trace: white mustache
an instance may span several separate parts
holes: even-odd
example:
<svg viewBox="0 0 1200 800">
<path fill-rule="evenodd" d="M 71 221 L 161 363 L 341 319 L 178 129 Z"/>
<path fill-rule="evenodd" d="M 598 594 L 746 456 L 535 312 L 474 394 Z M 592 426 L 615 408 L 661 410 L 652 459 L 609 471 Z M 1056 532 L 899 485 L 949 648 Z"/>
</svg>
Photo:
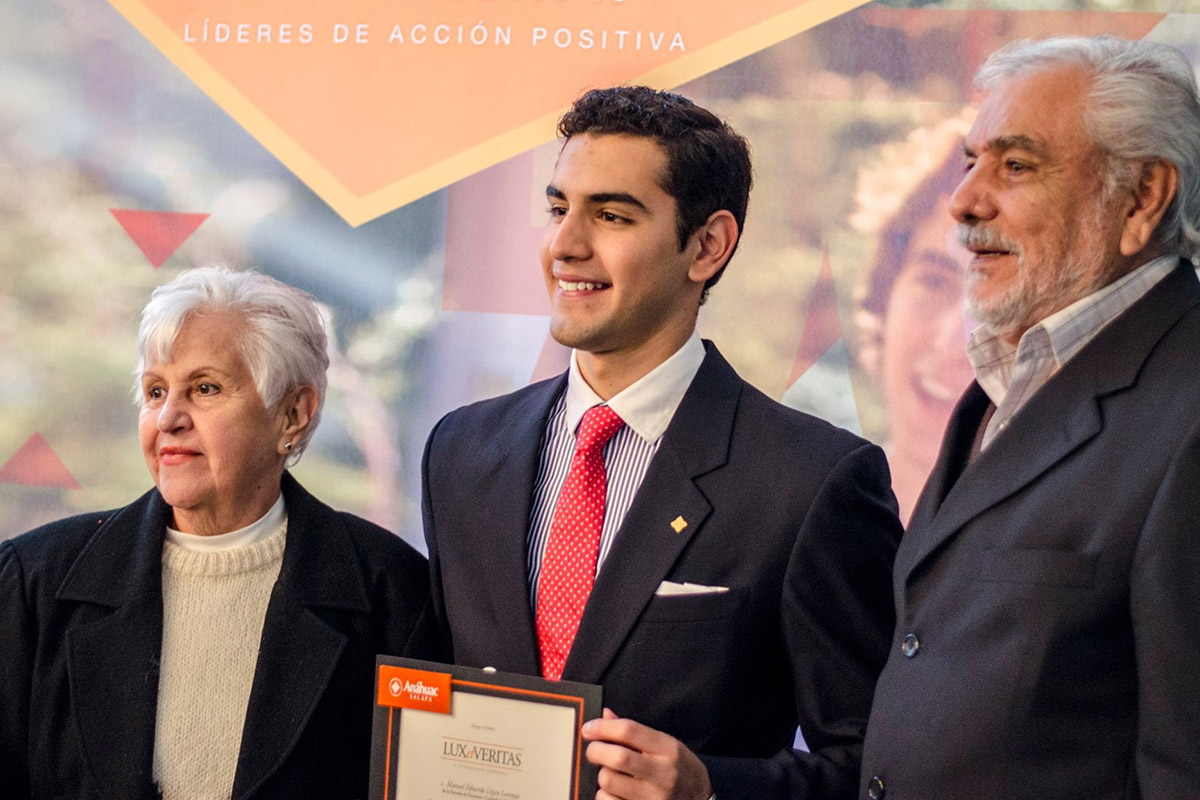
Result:
<svg viewBox="0 0 1200 800">
<path fill-rule="evenodd" d="M 994 230 L 978 224 L 960 223 L 956 226 L 956 234 L 959 244 L 966 249 L 974 251 L 986 250 L 1011 252 L 1019 257 L 1023 256 L 1021 245 Z"/>
</svg>

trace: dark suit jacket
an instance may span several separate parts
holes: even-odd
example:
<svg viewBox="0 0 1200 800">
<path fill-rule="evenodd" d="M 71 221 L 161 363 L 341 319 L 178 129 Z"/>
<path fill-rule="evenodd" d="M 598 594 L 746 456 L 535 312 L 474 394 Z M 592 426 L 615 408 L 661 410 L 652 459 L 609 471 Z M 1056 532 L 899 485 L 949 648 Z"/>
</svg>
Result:
<svg viewBox="0 0 1200 800">
<path fill-rule="evenodd" d="M 952 418 L 940 456 L 897 555 L 895 587 L 898 621 L 890 659 L 878 685 L 864 755 L 863 796 L 875 775 L 882 779 L 887 798 L 1066 799 L 1200 797 L 1200 529 L 1200 284 L 1186 262 L 1105 329 L 1035 394 L 975 461 L 962 468 L 988 400 L 976 384 L 968 390 Z"/>
<path fill-rule="evenodd" d="M 155 490 L 119 510 L 58 521 L 0 545 L 0 779 L 3 798 L 104 798 L 130 800 L 153 799 L 152 762 L 162 624 L 161 549 L 170 509 Z M 283 487 L 288 514 L 288 531 L 281 572 L 269 600 L 232 798 L 365 798 L 367 787 L 376 653 L 432 653 L 422 641 L 428 596 L 427 568 L 421 555 L 386 530 L 321 504 L 285 473 Z"/>
<path fill-rule="evenodd" d="M 606 707 L 677 737 L 702 756 L 721 800 L 854 796 L 864 726 L 874 681 L 884 659 L 893 621 L 888 572 L 900 533 L 885 460 L 878 448 L 812 417 L 782 407 L 743 382 L 710 344 L 707 355 L 665 435 L 594 585 L 562 678 L 603 684 Z M 566 382 L 564 376 L 458 410 L 441 421 L 428 439 L 424 465 L 425 517 L 436 608 L 458 663 L 537 675 L 541 669 L 528 588 L 526 543 L 534 485 L 547 415 Z M 678 597 L 654 596 L 662 580 L 729 587 L 728 593 Z M 813 754 L 789 750 L 798 721 Z M 670 523 L 682 515 L 688 526 L 676 534 Z"/>
</svg>

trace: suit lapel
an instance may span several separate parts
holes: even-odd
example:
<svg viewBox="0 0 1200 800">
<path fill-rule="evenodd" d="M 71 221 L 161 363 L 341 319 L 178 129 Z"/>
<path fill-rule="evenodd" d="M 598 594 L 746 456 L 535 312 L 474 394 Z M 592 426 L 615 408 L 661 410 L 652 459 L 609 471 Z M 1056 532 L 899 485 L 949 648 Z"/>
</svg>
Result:
<svg viewBox="0 0 1200 800">
<path fill-rule="evenodd" d="M 66 638 L 69 664 L 70 699 L 85 758 L 97 783 L 109 798 L 144 800 L 156 796 L 152 774 L 162 622 L 161 581 L 161 550 L 169 509 L 154 491 L 107 519 L 78 558 L 55 597 L 60 601 L 90 603 L 111 608 L 111 614 L 68 630 Z"/>
<path fill-rule="evenodd" d="M 368 614 L 371 609 L 349 533 L 335 513 L 306 492 L 286 473 L 282 484 L 288 515 L 288 533 L 280 573 L 269 602 L 245 722 L 232 795 L 233 800 L 248 797 L 283 764 L 328 685 L 347 642 L 345 635 L 323 620 L 313 609 L 318 608 Z"/>
<path fill-rule="evenodd" d="M 1099 432 L 1101 424 L 1097 400 L 1090 393 L 1081 399 L 1077 380 L 1063 371 L 1042 387 L 1009 423 L 1006 430 L 971 463 L 963 468 L 957 480 L 950 485 L 943 501 L 934 513 L 935 528 L 924 532 L 919 540 L 914 564 L 924 559 L 973 518 L 1001 502 L 1029 484 Z M 957 443 L 960 449 L 969 449 L 975 432 L 963 430 Z M 970 414 L 978 426 L 980 414 Z M 959 463 L 965 462 L 965 453 L 960 455 Z M 952 468 L 943 478 L 952 477 Z"/>
<path fill-rule="evenodd" d="M 1191 264 L 1184 262 L 1100 333 L 1032 396 L 989 447 L 954 478 L 955 464 L 965 462 L 964 446 L 969 447 L 987 401 L 975 384 L 966 392 L 947 433 L 939 460 L 913 517 L 923 524 L 912 526 L 918 537 L 910 575 L 926 559 L 961 530 L 966 523 L 1026 487 L 1103 430 L 1101 407 L 1103 398 L 1132 386 L 1154 346 L 1185 311 L 1200 303 L 1200 288 Z"/>
<path fill-rule="evenodd" d="M 503 621 L 495 651 L 505 654 L 506 661 L 492 665 L 499 669 L 526 674 L 540 674 L 540 658 L 534 613 L 531 607 L 528 574 L 527 538 L 533 499 L 547 420 L 554 403 L 565 388 L 566 373 L 557 378 L 532 387 L 501 435 L 491 437 L 480 456 L 481 474 L 477 497 L 482 520 L 480 529 L 469 533 L 488 568 L 483 577 L 487 585 L 471 591 L 486 591 L 495 608 L 497 619 Z"/>
<path fill-rule="evenodd" d="M 972 444 L 990 400 L 977 382 L 972 382 L 958 403 L 948 423 L 938 458 L 928 478 L 912 514 L 911 528 L 920 519 L 931 517 L 940 507 L 967 465 Z"/>
<path fill-rule="evenodd" d="M 708 353 L 673 418 L 592 589 L 563 675 L 563 679 L 598 683 L 645 608 L 692 537 L 696 535 L 713 509 L 695 484 L 695 479 L 725 464 L 742 382 L 712 344 L 708 344 Z M 680 516 L 688 523 L 679 533 L 671 525 Z"/>
</svg>

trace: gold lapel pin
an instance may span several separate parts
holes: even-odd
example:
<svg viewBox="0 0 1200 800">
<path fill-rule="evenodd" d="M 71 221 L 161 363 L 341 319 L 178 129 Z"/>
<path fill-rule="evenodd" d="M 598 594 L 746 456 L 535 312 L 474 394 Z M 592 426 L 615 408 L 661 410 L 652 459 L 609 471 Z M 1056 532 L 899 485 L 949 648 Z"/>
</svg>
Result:
<svg viewBox="0 0 1200 800">
<path fill-rule="evenodd" d="M 687 521 L 680 515 L 675 518 L 670 524 L 673 530 L 677 533 L 681 533 L 688 525 Z"/>
</svg>

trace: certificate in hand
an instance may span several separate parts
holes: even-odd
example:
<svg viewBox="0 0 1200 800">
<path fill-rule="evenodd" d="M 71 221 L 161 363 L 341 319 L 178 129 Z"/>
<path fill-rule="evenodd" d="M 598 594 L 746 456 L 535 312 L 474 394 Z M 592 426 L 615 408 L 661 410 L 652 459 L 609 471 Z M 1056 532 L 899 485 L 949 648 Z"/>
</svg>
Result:
<svg viewBox="0 0 1200 800">
<path fill-rule="evenodd" d="M 590 800 L 597 793 L 596 768 L 586 762 L 580 728 L 585 721 L 601 716 L 601 687 L 381 655 L 377 659 L 376 693 L 371 766 L 370 800 Z"/>
</svg>

